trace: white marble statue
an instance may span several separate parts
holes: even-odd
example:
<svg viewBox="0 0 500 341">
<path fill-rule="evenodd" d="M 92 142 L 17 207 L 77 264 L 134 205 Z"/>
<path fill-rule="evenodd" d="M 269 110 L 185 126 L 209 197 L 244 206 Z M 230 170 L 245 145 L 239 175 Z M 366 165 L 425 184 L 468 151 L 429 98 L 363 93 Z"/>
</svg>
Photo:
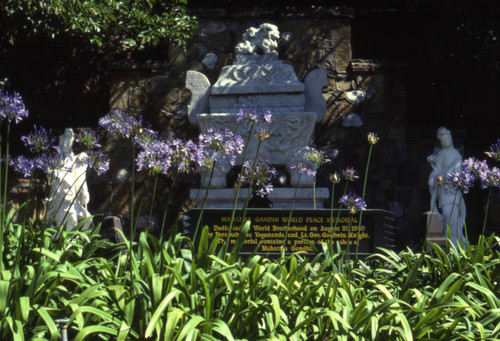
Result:
<svg viewBox="0 0 500 341">
<path fill-rule="evenodd" d="M 48 203 L 47 218 L 58 226 L 65 225 L 67 231 L 73 229 L 81 220 L 91 216 L 87 209 L 87 205 L 89 201 L 89 194 L 86 182 L 86 174 L 87 166 L 83 161 L 87 155 L 83 153 L 75 155 L 72 148 L 74 139 L 73 129 L 67 128 L 64 133 L 59 138 L 59 143 L 61 148 L 57 167 L 54 171 L 54 178 Z M 90 224 L 89 220 L 81 230 L 87 229 Z"/>
<path fill-rule="evenodd" d="M 243 35 L 241 42 L 237 44 L 235 48 L 236 54 L 277 54 L 278 42 L 280 35 L 277 26 L 268 23 L 264 23 L 257 28 L 251 27 L 247 29 Z"/>
<path fill-rule="evenodd" d="M 462 157 L 458 150 L 454 148 L 451 134 L 449 130 L 444 127 L 440 127 L 437 132 L 437 139 L 440 141 L 441 147 L 437 152 L 427 158 L 433 169 L 429 177 L 428 183 L 431 197 L 430 203 L 431 211 L 440 215 L 440 219 L 444 234 L 446 237 L 446 227 L 449 226 L 451 234 L 451 240 L 454 244 L 461 243 L 465 245 L 466 239 L 463 233 L 466 211 L 465 203 L 463 199 L 461 191 L 451 184 L 447 183 L 447 175 L 456 170 L 462 168 Z"/>
</svg>

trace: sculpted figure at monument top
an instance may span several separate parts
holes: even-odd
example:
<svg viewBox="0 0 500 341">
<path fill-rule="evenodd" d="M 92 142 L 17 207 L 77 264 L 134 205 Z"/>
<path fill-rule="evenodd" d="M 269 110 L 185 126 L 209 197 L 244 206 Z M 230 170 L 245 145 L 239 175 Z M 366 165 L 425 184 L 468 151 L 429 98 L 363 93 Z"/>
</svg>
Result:
<svg viewBox="0 0 500 341">
<path fill-rule="evenodd" d="M 59 138 L 59 144 L 61 148 L 58 162 L 58 166 L 54 171 L 54 181 L 51 187 L 51 191 L 48 203 L 47 218 L 53 220 L 57 226 L 65 224 L 67 232 L 74 228 L 78 223 L 81 220 L 91 216 L 87 209 L 87 205 L 89 201 L 89 194 L 86 182 L 86 177 L 87 165 L 82 161 L 88 156 L 84 153 L 75 155 L 72 148 L 74 139 L 73 129 L 67 128 L 64 133 Z M 91 221 L 89 221 L 82 229 L 87 228 Z"/>
<path fill-rule="evenodd" d="M 427 157 L 428 162 L 430 163 L 433 169 L 429 177 L 428 182 L 431 198 L 430 203 L 431 211 L 439 213 L 444 235 L 446 236 L 446 227 L 450 226 L 451 240 L 455 245 L 460 242 L 466 244 L 466 239 L 463 233 L 463 228 L 465 220 L 466 210 L 464 199 L 460 190 L 446 181 L 448 174 L 462 167 L 462 157 L 458 150 L 454 147 L 451 133 L 446 127 L 440 127 L 437 132 L 437 139 L 440 141 L 441 147 L 437 152 Z"/>
<path fill-rule="evenodd" d="M 280 35 L 278 28 L 274 24 L 264 23 L 257 28 L 251 27 L 247 29 L 243 35 L 241 42 L 237 44 L 235 48 L 236 54 L 246 55 L 247 54 L 277 54 L 278 42 Z"/>
</svg>

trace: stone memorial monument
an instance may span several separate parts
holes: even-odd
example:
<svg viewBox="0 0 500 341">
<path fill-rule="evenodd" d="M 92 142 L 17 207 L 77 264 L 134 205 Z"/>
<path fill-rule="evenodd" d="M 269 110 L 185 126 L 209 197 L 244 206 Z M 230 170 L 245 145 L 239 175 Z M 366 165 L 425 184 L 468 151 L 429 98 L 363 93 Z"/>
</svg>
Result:
<svg viewBox="0 0 500 341">
<path fill-rule="evenodd" d="M 447 227 L 449 225 L 451 236 L 451 240 L 455 245 L 462 242 L 465 246 L 466 239 L 463 233 L 463 228 L 465 220 L 466 210 L 464 199 L 460 190 L 446 181 L 449 174 L 454 171 L 462 168 L 462 157 L 458 150 L 454 147 L 451 133 L 446 127 L 440 127 L 437 132 L 437 138 L 440 142 L 441 148 L 427 158 L 433 169 L 429 177 L 428 182 L 431 197 L 430 202 L 430 206 L 431 210 L 428 214 L 428 223 L 430 232 L 432 233 L 432 226 L 436 225 L 436 216 L 438 216 L 441 228 L 441 236 L 446 237 Z"/>
<path fill-rule="evenodd" d="M 274 188 L 268 197 L 276 208 L 290 208 L 293 200 L 296 208 L 313 208 L 313 178 L 308 176 L 301 176 L 288 170 L 299 154 L 308 148 L 316 122 L 322 121 L 326 108 L 326 103 L 322 95 L 322 90 L 328 83 L 325 69 L 313 69 L 306 77 L 304 83 L 299 81 L 292 66 L 281 61 L 277 52 L 279 32 L 275 25 L 264 23 L 257 28 L 251 27 L 243 35 L 243 40 L 236 45 L 236 59 L 234 64 L 223 67 L 216 83 L 212 86 L 204 75 L 195 71 L 187 71 L 186 86 L 193 93 L 188 108 L 188 118 L 191 124 L 198 127 L 203 134 L 211 127 L 220 128 L 226 127 L 247 141 L 249 132 L 247 126 L 237 123 L 237 113 L 243 106 L 268 108 L 272 114 L 272 124 L 266 127 L 272 131 L 272 136 L 260 145 L 259 157 L 285 169 L 289 172 L 289 182 L 292 187 Z M 206 207 L 231 208 L 234 202 L 235 190 L 227 187 L 226 178 L 232 167 L 228 163 L 215 170 L 208 196 Z M 317 188 L 315 193 L 318 207 L 328 198 L 328 188 Z M 251 139 L 246 160 L 253 160 L 257 151 L 257 139 Z M 202 184 L 203 190 L 192 190 L 190 195 L 192 199 L 203 198 L 208 182 Z M 246 197 L 245 188 L 240 193 L 238 207 L 242 206 Z M 240 155 L 236 161 L 236 165 L 242 165 L 244 158 Z M 254 131 L 260 129 L 257 124 Z"/>
<path fill-rule="evenodd" d="M 67 128 L 64 133 L 59 137 L 60 151 L 57 168 L 54 171 L 54 180 L 51 188 L 51 192 L 47 201 L 48 203 L 47 218 L 58 226 L 65 225 L 68 232 L 77 225 L 79 221 L 91 216 L 87 209 L 87 205 L 89 201 L 89 194 L 86 182 L 86 177 L 87 165 L 82 161 L 88 156 L 84 153 L 75 155 L 72 148 L 74 139 L 73 129 Z M 81 230 L 87 229 L 90 224 L 89 220 Z"/>
</svg>

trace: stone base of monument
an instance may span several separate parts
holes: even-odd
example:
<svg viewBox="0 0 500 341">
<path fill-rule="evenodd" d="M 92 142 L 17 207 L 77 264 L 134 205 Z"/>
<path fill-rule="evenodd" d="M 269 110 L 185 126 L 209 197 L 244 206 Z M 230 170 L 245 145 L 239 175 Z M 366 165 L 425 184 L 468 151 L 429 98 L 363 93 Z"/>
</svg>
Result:
<svg viewBox="0 0 500 341">
<path fill-rule="evenodd" d="M 323 203 L 330 197 L 328 188 L 316 188 L 315 193 L 312 188 L 274 188 L 272 192 L 268 195 L 268 199 L 272 202 L 274 208 L 291 209 L 293 204 L 294 209 L 314 209 L 314 197 L 316 202 L 316 208 L 323 208 Z M 221 189 L 209 189 L 205 206 L 207 208 L 224 208 L 229 209 L 233 208 L 236 195 L 236 189 L 230 188 L 225 188 Z M 190 199 L 197 202 L 197 207 L 200 208 L 206 195 L 206 189 L 192 189 L 190 192 Z M 243 208 L 248 195 L 248 188 L 241 188 L 238 197 L 237 208 Z"/>
<path fill-rule="evenodd" d="M 427 231 L 426 246 L 427 251 L 430 251 L 432 248 L 430 244 L 431 242 L 436 244 L 440 246 L 446 246 L 446 240 L 441 223 L 439 214 L 435 212 L 429 211 L 424 213 L 427 217 L 426 224 Z"/>
</svg>

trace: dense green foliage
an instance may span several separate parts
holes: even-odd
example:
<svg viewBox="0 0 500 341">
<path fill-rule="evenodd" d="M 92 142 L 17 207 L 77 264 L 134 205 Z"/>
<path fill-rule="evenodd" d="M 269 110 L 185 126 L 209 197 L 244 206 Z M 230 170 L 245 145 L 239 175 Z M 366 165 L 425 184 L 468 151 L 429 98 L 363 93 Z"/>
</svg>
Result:
<svg viewBox="0 0 500 341">
<path fill-rule="evenodd" d="M 112 243 L 100 237 L 100 226 L 86 231 L 79 231 L 86 223 L 85 219 L 67 233 L 64 225 L 53 227 L 52 217 L 29 218 L 28 209 L 35 195 L 29 190 L 24 204 L 7 212 L 8 156 L 0 169 L 0 212 L 0 340 L 59 340 L 57 320 L 68 318 L 70 340 L 396 340 L 497 340 L 500 332 L 500 238 L 480 236 L 476 244 L 465 247 L 455 245 L 450 241 L 443 247 L 433 244 L 429 252 L 381 250 L 363 260 L 349 254 L 339 245 L 320 244 L 313 257 L 295 253 L 271 259 L 262 254 L 251 254 L 243 258 L 240 251 L 251 228 L 251 220 L 239 226 L 238 238 L 233 244 L 229 237 L 219 245 L 219 236 L 209 240 L 209 227 L 204 227 L 195 242 L 187 236 L 177 233 L 175 224 L 166 241 L 147 232 L 135 233 L 137 226 L 134 214 L 130 215 L 130 240 L 123 234 L 121 243 Z M 115 110 L 99 123 L 109 134 L 142 137 L 141 121 Z M 8 141 L 10 125 L 26 117 L 24 106 L 10 105 L 3 112 Z M 214 138 L 216 151 L 236 144 L 225 132 L 226 139 Z M 366 137 L 370 146 L 365 174 L 367 178 L 372 149 L 379 139 L 371 133 Z M 500 140 L 487 155 L 500 161 Z M 362 214 L 363 210 L 345 202 L 350 214 Z M 130 181 L 131 198 L 135 198 L 134 181 Z M 228 237 L 235 221 L 235 203 Z M 130 211 L 134 212 L 136 205 L 131 200 Z M 193 236 L 198 236 L 199 227 L 197 223 Z M 136 172 L 132 162 L 132 180 Z M 10 154 L 7 141 L 5 156 Z M 131 157 L 135 162 L 135 146 Z M 248 207 L 249 196 L 244 207 Z"/>
<path fill-rule="evenodd" d="M 21 93 L 30 108 L 32 123 L 43 120 L 52 127 L 81 126 L 92 126 L 97 124 L 97 117 L 109 109 L 109 73 L 111 63 L 128 59 L 156 59 L 165 58 L 170 48 L 182 52 L 182 47 L 186 45 L 197 25 L 196 18 L 188 14 L 186 1 L 180 0 L 161 1 L 157 0 L 138 1 L 126 0 L 113 1 L 93 0 L 70 1 L 66 0 L 42 0 L 38 1 L 6 0 L 0 2 L 0 83 Z"/>
<path fill-rule="evenodd" d="M 31 225 L 23 226 L 13 223 L 11 214 L 4 223 L 5 266 L 0 279 L 0 334 L 2 339 L 58 340 L 60 334 L 54 320 L 64 317 L 69 318 L 70 339 L 137 340 L 261 340 L 265 339 L 288 340 L 470 340 L 475 339 L 494 340 L 500 333 L 500 237 L 480 238 L 478 244 L 461 249 L 449 244 L 444 248 L 434 245 L 430 253 L 415 253 L 409 250 L 398 253 L 385 249 L 365 260 L 347 264 L 341 250 L 324 246 L 312 260 L 297 254 L 278 259 L 268 259 L 257 254 L 244 259 L 237 257 L 239 244 L 228 254 L 216 255 L 217 239 L 209 244 L 207 227 L 203 230 L 199 247 L 195 247 L 190 239 L 174 233 L 162 244 L 152 235 L 142 233 L 134 250 L 130 251 L 128 242 L 112 245 L 101 239 L 97 231 L 64 233 L 61 239 L 53 241 L 54 230 Z M 241 232 L 243 237 L 250 227 L 248 222 Z M 128 251 L 135 261 L 126 262 Z"/>
<path fill-rule="evenodd" d="M 81 1 L 59 0 L 28 1 L 20 0 L 8 0 L 0 6 L 1 27 L 0 32 L 3 39 L 15 44 L 17 40 L 23 37 L 40 36 L 55 37 L 61 34 L 68 34 L 80 37 L 99 47 L 103 46 L 112 47 L 117 50 L 142 49 L 149 46 L 154 46 L 164 39 L 183 46 L 190 37 L 195 24 L 194 19 L 186 13 L 187 0 L 160 1 L 156 0 L 140 1 L 125 0 L 115 1 L 89 0 Z"/>
</svg>

